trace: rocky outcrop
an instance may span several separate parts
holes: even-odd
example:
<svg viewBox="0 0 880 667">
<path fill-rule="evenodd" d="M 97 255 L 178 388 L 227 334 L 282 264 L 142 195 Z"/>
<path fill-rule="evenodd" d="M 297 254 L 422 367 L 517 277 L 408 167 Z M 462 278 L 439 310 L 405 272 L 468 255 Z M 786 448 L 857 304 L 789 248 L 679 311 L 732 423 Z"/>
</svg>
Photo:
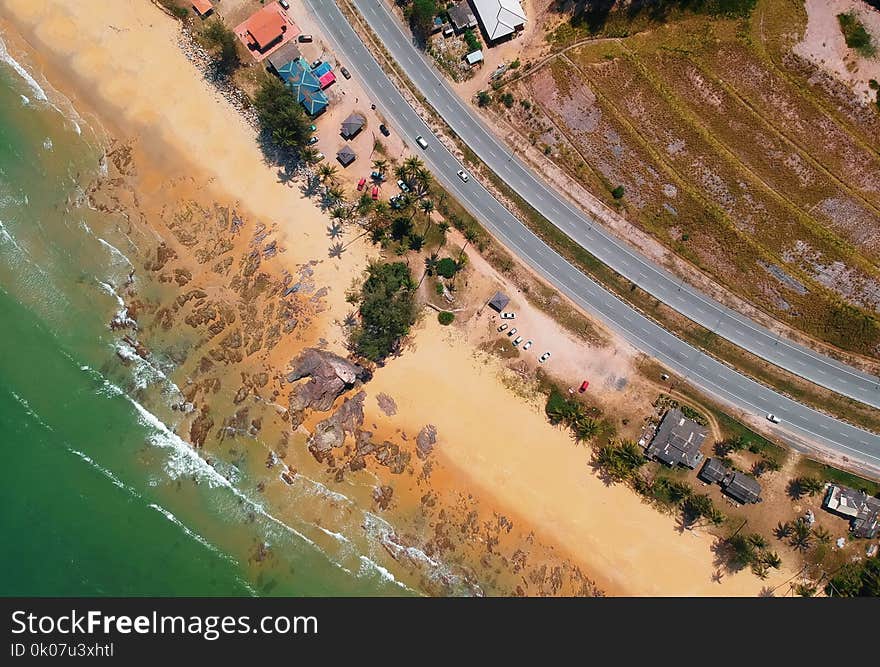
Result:
<svg viewBox="0 0 880 667">
<path fill-rule="evenodd" d="M 365 381 L 368 377 L 368 372 L 360 366 L 329 352 L 312 348 L 304 351 L 293 363 L 294 370 L 288 374 L 287 381 L 293 383 L 308 377 L 309 381 L 296 387 L 290 396 L 290 413 L 300 413 L 306 409 L 325 411 L 330 409 L 338 396 L 355 385 L 358 380 Z"/>
<path fill-rule="evenodd" d="M 420 459 L 425 459 L 431 452 L 437 440 L 437 430 L 435 426 L 429 424 L 422 428 L 417 437 L 417 454 Z"/>
<path fill-rule="evenodd" d="M 328 418 L 318 423 L 308 441 L 309 450 L 317 460 L 322 461 L 332 454 L 332 450 L 342 446 L 347 434 L 356 437 L 364 420 L 364 402 L 367 395 L 362 391 L 350 398 L 346 398 L 342 405 Z"/>
</svg>

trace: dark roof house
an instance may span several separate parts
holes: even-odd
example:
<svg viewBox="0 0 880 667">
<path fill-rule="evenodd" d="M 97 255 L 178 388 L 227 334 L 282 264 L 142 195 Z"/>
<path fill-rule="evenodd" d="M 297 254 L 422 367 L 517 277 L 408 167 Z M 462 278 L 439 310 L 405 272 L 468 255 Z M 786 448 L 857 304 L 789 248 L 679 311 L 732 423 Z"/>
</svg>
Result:
<svg viewBox="0 0 880 667">
<path fill-rule="evenodd" d="M 353 113 L 341 123 L 341 136 L 347 140 L 356 136 L 364 127 L 366 120 L 361 114 Z"/>
<path fill-rule="evenodd" d="M 462 31 L 468 28 L 473 28 L 477 26 L 477 20 L 467 0 L 461 0 L 461 2 L 449 8 L 447 13 L 455 31 Z"/>
<path fill-rule="evenodd" d="M 716 457 L 711 457 L 706 462 L 698 475 L 699 478 L 708 483 L 721 483 L 724 478 L 730 473 L 729 469 Z"/>
<path fill-rule="evenodd" d="M 757 480 L 750 476 L 740 472 L 734 471 L 727 476 L 721 483 L 724 492 L 742 504 L 760 502 L 761 487 Z"/>
<path fill-rule="evenodd" d="M 856 537 L 861 537 L 872 539 L 880 533 L 880 499 L 868 496 L 866 492 L 839 485 L 831 485 L 823 501 L 823 507 L 846 518 L 850 519 L 852 533 Z"/>
<path fill-rule="evenodd" d="M 356 154 L 350 147 L 346 145 L 339 150 L 337 154 L 337 160 L 341 163 L 343 167 L 346 167 L 352 163 L 356 158 Z"/>
<path fill-rule="evenodd" d="M 499 312 L 501 312 L 508 304 L 510 300 L 507 296 L 500 292 L 496 292 L 492 298 L 488 303 L 489 307 Z"/>
<path fill-rule="evenodd" d="M 298 47 L 293 42 L 289 42 L 282 46 L 272 53 L 267 59 L 271 68 L 280 76 L 281 69 L 287 64 L 297 60 L 301 57 L 301 53 Z"/>
<path fill-rule="evenodd" d="M 671 466 L 682 465 L 692 469 L 696 467 L 703 457 L 700 449 L 708 433 L 706 428 L 685 417 L 679 408 L 668 410 L 654 436 L 646 448 L 646 455 L 657 459 Z"/>
</svg>

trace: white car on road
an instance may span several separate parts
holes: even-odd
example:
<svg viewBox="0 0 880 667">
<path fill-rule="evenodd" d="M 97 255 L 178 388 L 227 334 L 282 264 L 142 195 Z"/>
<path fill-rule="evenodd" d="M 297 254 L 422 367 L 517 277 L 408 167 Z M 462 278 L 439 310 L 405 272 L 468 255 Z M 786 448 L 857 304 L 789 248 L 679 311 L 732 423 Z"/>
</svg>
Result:
<svg viewBox="0 0 880 667">
<path fill-rule="evenodd" d="M 469 181 L 469 177 L 467 173 L 463 170 L 458 170 L 457 174 L 460 179 L 464 182 L 466 183 Z"/>
<path fill-rule="evenodd" d="M 779 424 L 781 421 L 779 417 L 772 413 L 768 413 L 766 416 L 766 419 L 771 422 L 775 424 Z"/>
</svg>

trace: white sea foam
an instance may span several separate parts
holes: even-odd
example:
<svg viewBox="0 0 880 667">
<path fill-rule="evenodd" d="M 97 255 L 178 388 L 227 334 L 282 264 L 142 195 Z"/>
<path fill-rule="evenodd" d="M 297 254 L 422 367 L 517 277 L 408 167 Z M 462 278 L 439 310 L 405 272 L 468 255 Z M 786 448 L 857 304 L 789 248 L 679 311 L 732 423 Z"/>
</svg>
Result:
<svg viewBox="0 0 880 667">
<path fill-rule="evenodd" d="M 52 138 L 47 137 L 43 142 L 43 148 L 48 151 L 50 151 L 53 149 L 54 145 L 51 139 Z"/>
<path fill-rule="evenodd" d="M 49 101 L 45 92 L 39 84 L 22 65 L 11 56 L 8 52 L 5 43 L 0 38 L 0 61 L 7 63 L 27 84 L 31 89 L 37 100 L 44 101 Z"/>
<path fill-rule="evenodd" d="M 358 575 L 365 576 L 373 572 L 378 573 L 382 579 L 395 584 L 401 588 L 409 591 L 416 592 L 405 584 L 396 579 L 392 573 L 387 569 L 362 554 L 359 558 L 362 565 Z"/>
<path fill-rule="evenodd" d="M 31 104 L 31 100 L 25 95 L 24 94 L 20 94 L 21 101 L 23 106 L 27 106 Z"/>
<path fill-rule="evenodd" d="M 239 566 L 239 562 L 223 551 L 219 549 L 202 536 L 191 529 L 182 522 L 171 512 L 163 507 L 155 503 L 150 503 L 149 507 L 155 510 L 164 516 L 171 522 L 177 526 L 187 535 L 214 553 L 222 557 L 229 562 Z"/>
<path fill-rule="evenodd" d="M 26 251 L 18 244 L 16 240 L 8 231 L 2 221 L 0 221 L 0 241 L 4 241 L 11 244 L 13 246 L 20 252 L 26 254 Z"/>
<path fill-rule="evenodd" d="M 14 391 L 10 391 L 11 394 L 22 407 L 28 415 L 36 422 L 50 432 L 54 432 L 53 428 L 40 418 L 40 416 L 33 410 L 28 401 Z"/>
<path fill-rule="evenodd" d="M 100 472 L 119 488 L 127 491 L 132 495 L 136 497 L 140 497 L 136 490 L 126 484 L 116 476 L 113 472 L 96 462 L 86 454 L 78 450 L 71 448 L 66 449 L 77 456 L 92 467 Z"/>
<path fill-rule="evenodd" d="M 133 267 L 133 265 L 127 256 L 114 246 L 102 238 L 97 237 L 98 241 L 110 252 L 111 256 L 115 257 L 128 265 Z"/>
</svg>

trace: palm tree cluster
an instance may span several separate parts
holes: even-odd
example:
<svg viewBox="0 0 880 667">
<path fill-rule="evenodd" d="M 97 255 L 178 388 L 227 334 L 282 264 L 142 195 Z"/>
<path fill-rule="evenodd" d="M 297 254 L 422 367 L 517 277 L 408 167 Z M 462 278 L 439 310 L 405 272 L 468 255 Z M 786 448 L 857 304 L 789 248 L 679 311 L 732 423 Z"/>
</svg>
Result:
<svg viewBox="0 0 880 667">
<path fill-rule="evenodd" d="M 411 156 L 395 169 L 395 176 L 400 180 L 404 182 L 411 188 L 418 198 L 420 198 L 427 194 L 430 188 L 433 178 L 430 172 L 424 165 L 420 158 L 416 156 Z"/>
<path fill-rule="evenodd" d="M 600 470 L 611 479 L 618 482 L 632 480 L 636 477 L 636 473 L 646 461 L 645 457 L 638 446 L 630 441 L 621 441 L 615 444 L 607 444 L 600 447 L 594 454 L 593 465 Z"/>
<path fill-rule="evenodd" d="M 788 489 L 789 495 L 795 499 L 799 499 L 806 495 L 813 496 L 823 491 L 825 487 L 825 482 L 817 477 L 806 476 L 802 476 L 792 480 L 789 484 Z"/>
<path fill-rule="evenodd" d="M 828 544 L 831 540 L 831 534 L 824 528 L 820 526 L 814 527 L 804 518 L 799 518 L 795 520 L 778 524 L 775 530 L 775 533 L 779 540 L 788 539 L 790 546 L 801 552 L 805 552 L 809 550 L 815 542 L 822 544 Z"/>
<path fill-rule="evenodd" d="M 777 553 L 770 550 L 768 542 L 762 535 L 755 533 L 744 535 L 737 533 L 722 542 L 722 546 L 729 566 L 734 569 L 741 569 L 750 566 L 754 574 L 763 579 L 769 575 L 770 568 L 779 569 L 782 563 L 781 559 Z"/>
<path fill-rule="evenodd" d="M 602 425 L 589 415 L 585 406 L 577 400 L 567 398 L 559 391 L 554 389 L 548 398 L 545 408 L 546 413 L 551 423 L 555 425 L 562 424 L 571 429 L 574 439 L 578 442 L 585 442 L 593 439 L 602 431 Z"/>
</svg>

